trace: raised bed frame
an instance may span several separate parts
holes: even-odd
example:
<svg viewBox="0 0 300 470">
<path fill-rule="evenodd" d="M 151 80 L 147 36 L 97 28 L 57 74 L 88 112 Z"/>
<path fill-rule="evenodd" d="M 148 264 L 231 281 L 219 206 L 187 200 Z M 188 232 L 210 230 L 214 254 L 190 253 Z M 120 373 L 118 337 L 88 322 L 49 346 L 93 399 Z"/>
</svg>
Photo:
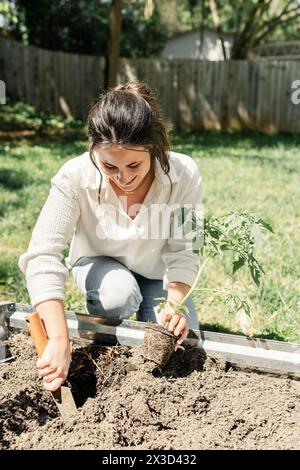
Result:
<svg viewBox="0 0 300 470">
<path fill-rule="evenodd" d="M 266 372 L 289 375 L 294 378 L 300 378 L 300 344 L 275 341 L 237 335 L 212 332 L 200 330 L 191 330 L 185 344 L 190 344 L 210 354 L 216 353 L 221 355 L 233 367 L 254 369 L 259 372 Z M 146 323 L 128 320 L 118 321 L 110 321 L 102 317 L 97 317 L 66 310 L 66 315 L 70 338 L 85 343 L 99 343 L 109 345 L 114 345 L 118 344 L 132 346 L 138 346 L 143 340 Z M 29 305 L 11 302 L 0 302 L 0 339 L 5 339 L 10 330 L 17 330 L 27 329 L 25 318 L 27 314 L 33 312 L 34 308 Z"/>
</svg>

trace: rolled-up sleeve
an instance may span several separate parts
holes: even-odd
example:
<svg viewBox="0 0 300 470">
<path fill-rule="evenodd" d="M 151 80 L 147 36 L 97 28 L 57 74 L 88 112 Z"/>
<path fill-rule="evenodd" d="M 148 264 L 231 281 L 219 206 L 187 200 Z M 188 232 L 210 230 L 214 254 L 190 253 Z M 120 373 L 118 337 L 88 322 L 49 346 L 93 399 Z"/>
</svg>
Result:
<svg viewBox="0 0 300 470">
<path fill-rule="evenodd" d="M 64 264 L 62 258 L 62 251 L 65 247 L 73 231 L 80 214 L 79 204 L 74 185 L 66 171 L 65 172 L 65 164 L 52 179 L 49 194 L 34 227 L 29 245 L 27 251 L 20 256 L 18 264 L 20 269 L 26 277 L 26 283 L 32 305 L 35 306 L 39 303 L 47 300 L 56 299 L 64 300 L 64 285 L 68 275 L 68 270 Z"/>
<path fill-rule="evenodd" d="M 191 286 L 196 278 L 198 271 L 198 255 L 194 252 L 196 245 L 199 247 L 199 239 L 196 243 L 189 237 L 185 234 L 196 234 L 193 230 L 184 232 L 179 230 L 180 236 L 176 235 L 176 226 L 178 229 L 178 224 L 171 223 L 170 230 L 170 236 L 165 245 L 162 255 L 162 259 L 166 266 L 166 269 L 163 278 L 163 287 L 166 291 L 170 282 L 181 282 Z M 182 180 L 180 186 L 180 190 L 183 194 L 180 198 L 180 203 L 181 209 L 176 213 L 185 214 L 183 221 L 188 220 L 191 228 L 191 219 L 192 211 L 196 209 L 199 222 L 199 213 L 203 221 L 202 198 L 202 181 L 197 164 L 194 162 L 193 168 L 188 170 Z"/>
</svg>

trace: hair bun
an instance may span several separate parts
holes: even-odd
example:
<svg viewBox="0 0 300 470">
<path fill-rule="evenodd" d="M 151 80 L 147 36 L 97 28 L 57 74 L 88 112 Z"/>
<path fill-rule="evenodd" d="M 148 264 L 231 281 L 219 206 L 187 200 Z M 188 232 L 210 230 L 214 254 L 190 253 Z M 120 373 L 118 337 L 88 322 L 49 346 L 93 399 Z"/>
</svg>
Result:
<svg viewBox="0 0 300 470">
<path fill-rule="evenodd" d="M 112 89 L 115 91 L 129 91 L 138 94 L 143 97 L 148 96 L 150 96 L 149 97 L 153 95 L 153 93 L 148 85 L 142 82 L 125 82 L 127 83 L 117 85 L 117 86 Z"/>
</svg>

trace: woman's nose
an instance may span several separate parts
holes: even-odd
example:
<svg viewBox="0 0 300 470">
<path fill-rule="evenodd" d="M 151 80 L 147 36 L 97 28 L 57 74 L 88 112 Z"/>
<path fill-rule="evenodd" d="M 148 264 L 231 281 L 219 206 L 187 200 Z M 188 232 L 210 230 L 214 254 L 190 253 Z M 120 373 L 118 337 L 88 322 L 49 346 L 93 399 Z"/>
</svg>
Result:
<svg viewBox="0 0 300 470">
<path fill-rule="evenodd" d="M 118 179 L 121 184 L 125 184 L 129 181 L 130 177 L 125 175 L 123 174 L 125 173 L 120 173 L 119 171 L 118 175 Z"/>
</svg>

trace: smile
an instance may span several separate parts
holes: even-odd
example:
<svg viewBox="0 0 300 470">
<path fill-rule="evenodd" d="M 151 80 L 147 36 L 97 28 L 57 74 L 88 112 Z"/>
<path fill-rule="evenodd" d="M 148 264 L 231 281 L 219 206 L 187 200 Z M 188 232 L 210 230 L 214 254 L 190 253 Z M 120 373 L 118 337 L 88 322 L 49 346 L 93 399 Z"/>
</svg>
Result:
<svg viewBox="0 0 300 470">
<path fill-rule="evenodd" d="M 135 180 L 137 176 L 134 177 L 134 178 L 127 183 L 126 184 L 122 184 L 121 186 L 126 187 L 131 185 L 134 180 Z"/>
</svg>

